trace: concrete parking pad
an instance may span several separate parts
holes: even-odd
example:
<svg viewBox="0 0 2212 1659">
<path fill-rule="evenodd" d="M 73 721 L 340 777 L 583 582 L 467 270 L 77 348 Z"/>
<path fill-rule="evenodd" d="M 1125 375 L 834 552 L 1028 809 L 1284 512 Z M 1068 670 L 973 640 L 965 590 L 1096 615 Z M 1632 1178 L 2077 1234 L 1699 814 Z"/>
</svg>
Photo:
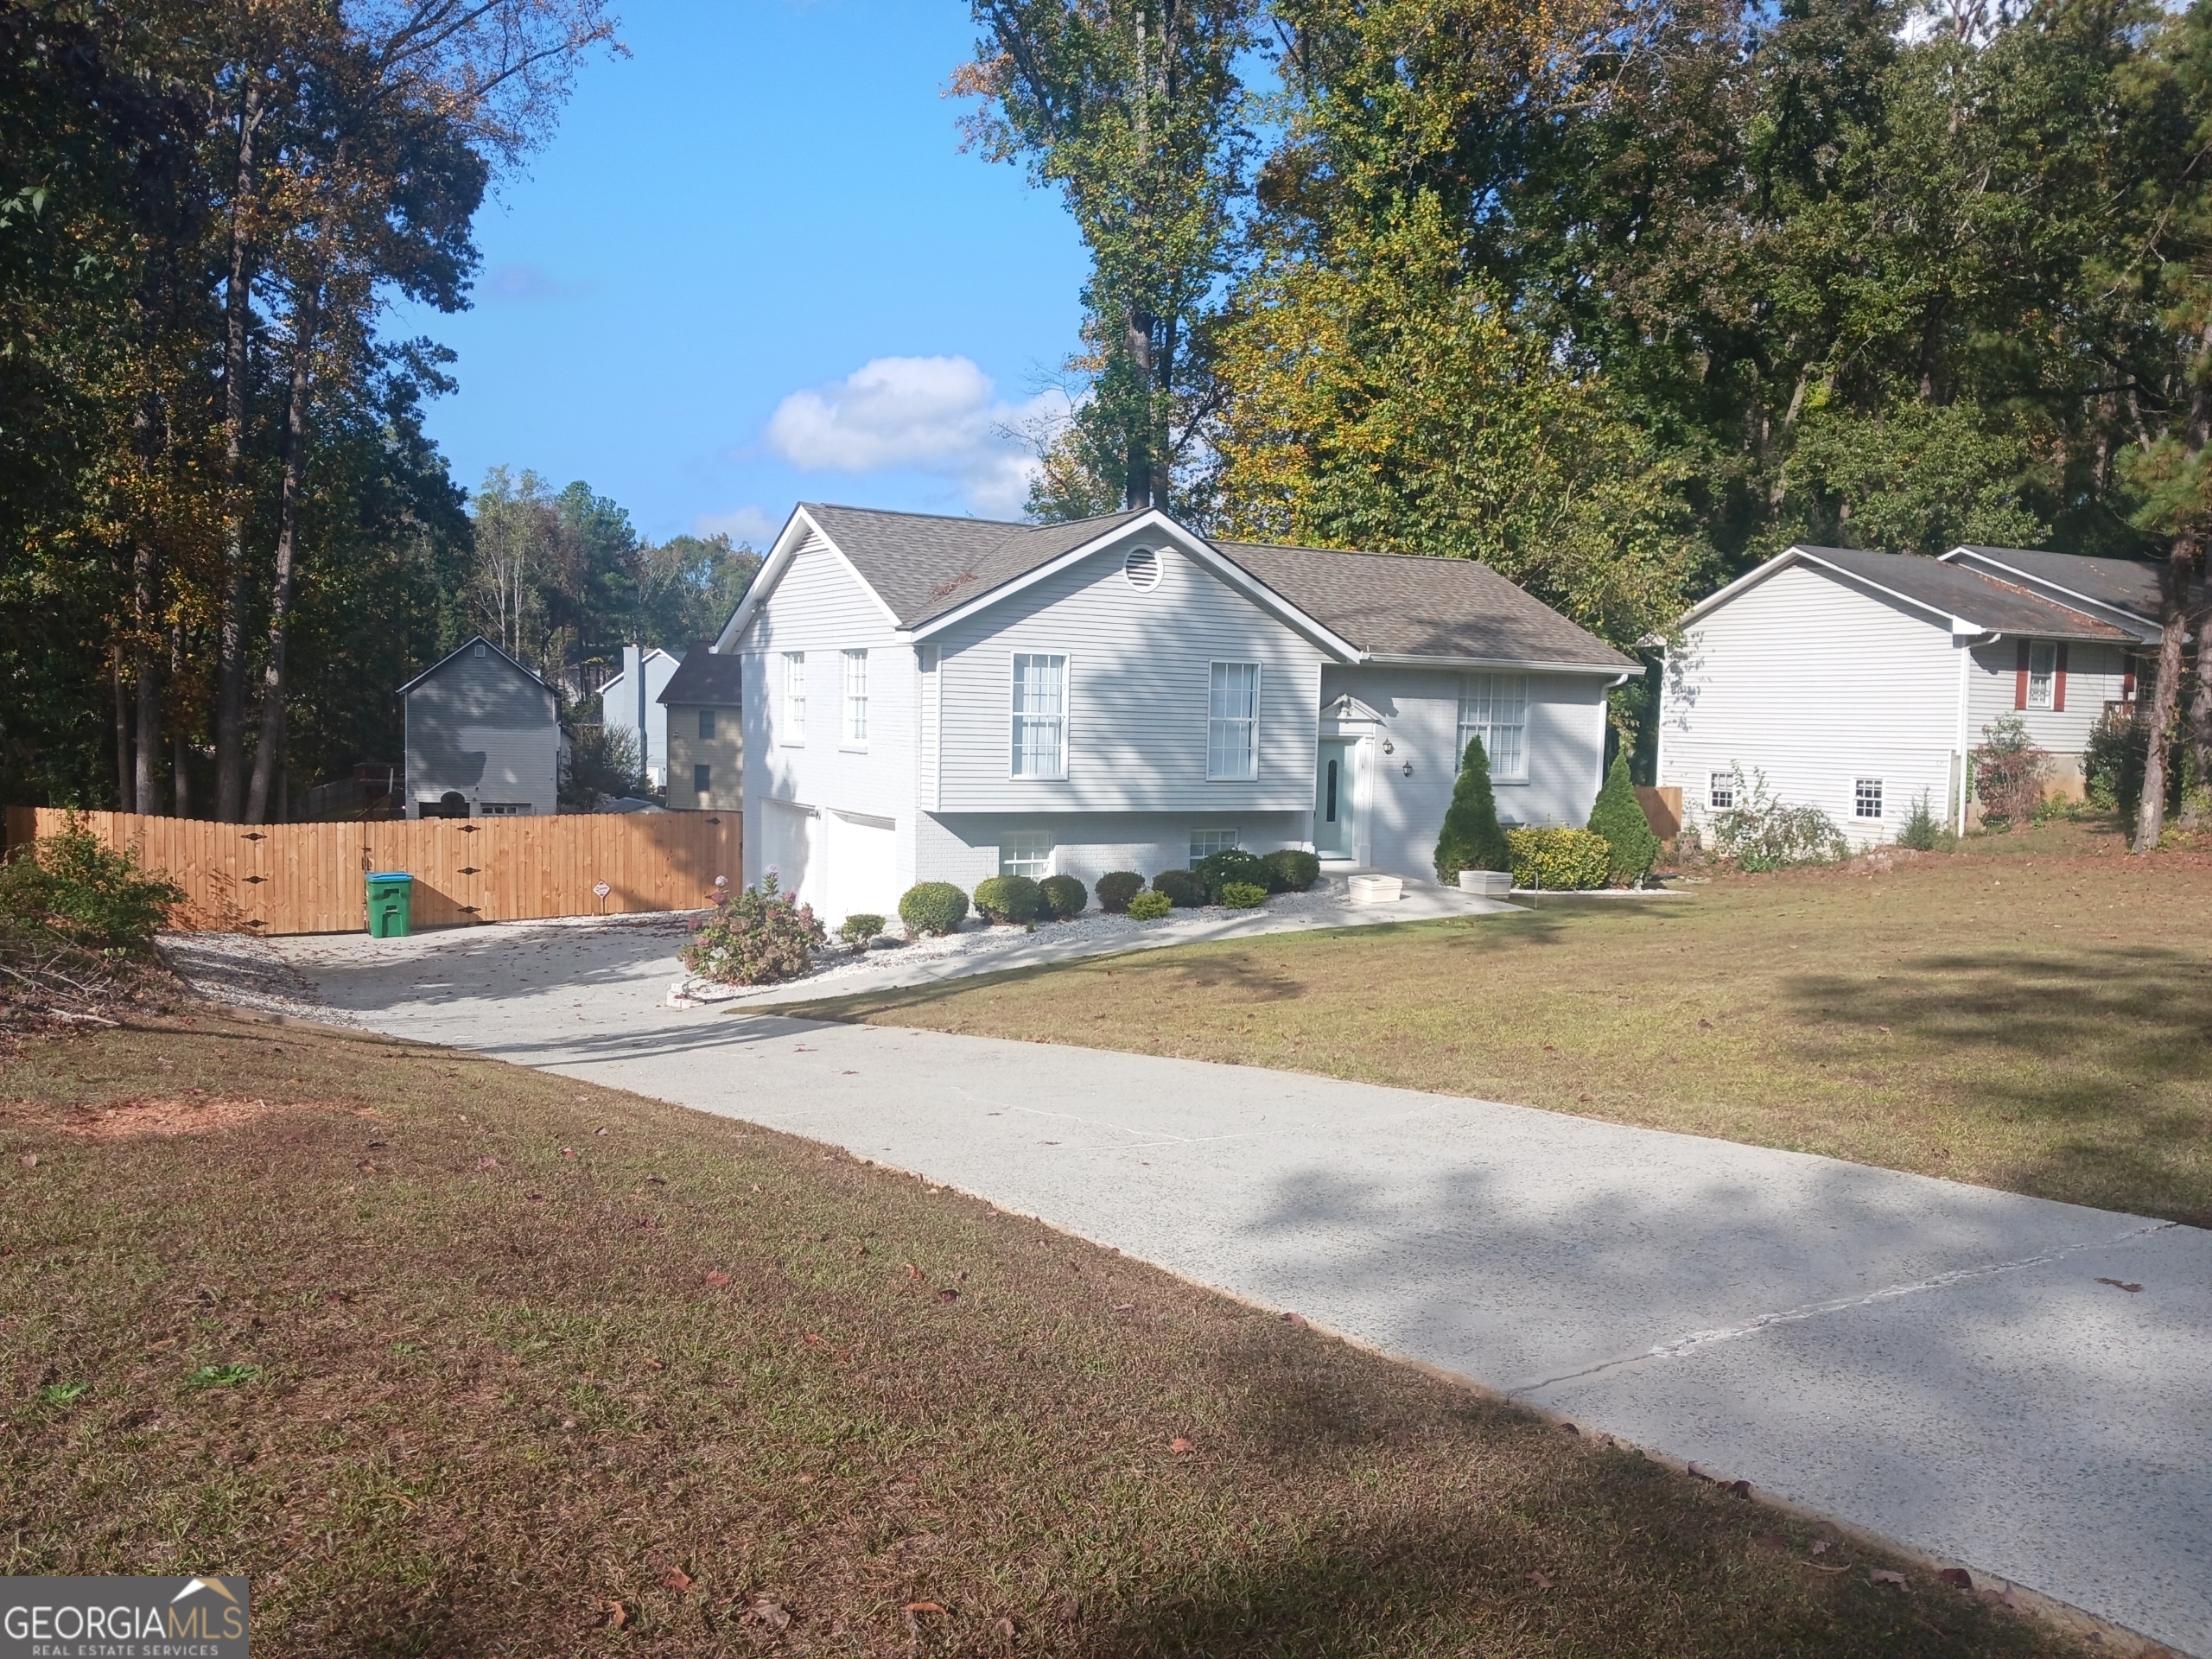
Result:
<svg viewBox="0 0 2212 1659">
<path fill-rule="evenodd" d="M 359 939 L 282 942 L 283 954 L 334 1007 L 380 1031 L 477 1051 L 807 1135 L 967 1190 L 1242 1296 L 1279 1307 L 1828 1515 L 2049 1594 L 2186 1652 L 2212 1656 L 2212 1232 L 1796 1154 L 1485 1103 L 1253 1069 L 886 1028 L 802 1023 L 756 1009 L 667 1008 L 673 934 L 636 925 L 623 929 L 496 928 L 447 935 L 403 955 Z"/>
</svg>

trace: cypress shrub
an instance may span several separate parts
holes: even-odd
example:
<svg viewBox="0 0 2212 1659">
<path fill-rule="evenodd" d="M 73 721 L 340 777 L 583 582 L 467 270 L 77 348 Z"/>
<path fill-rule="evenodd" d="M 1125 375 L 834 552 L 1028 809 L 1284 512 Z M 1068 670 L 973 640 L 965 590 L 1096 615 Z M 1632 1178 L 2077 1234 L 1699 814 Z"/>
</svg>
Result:
<svg viewBox="0 0 2212 1659">
<path fill-rule="evenodd" d="M 1089 893 L 1079 879 L 1065 874 L 1054 874 L 1039 881 L 1040 895 L 1039 914 L 1049 920 L 1067 920 L 1080 915 L 1089 903 Z"/>
<path fill-rule="evenodd" d="M 1124 912 L 1132 899 L 1144 888 L 1144 877 L 1134 872 L 1110 872 L 1099 877 L 1096 888 L 1096 896 L 1103 909 L 1109 912 Z"/>
<path fill-rule="evenodd" d="M 1310 889 L 1319 878 L 1320 867 L 1318 856 L 1314 853 L 1295 849 L 1282 849 L 1264 855 L 1263 861 L 1269 874 L 1269 886 L 1275 892 L 1303 892 Z"/>
<path fill-rule="evenodd" d="M 1504 834 L 1498 823 L 1486 753 L 1479 736 L 1470 740 L 1443 823 L 1434 857 L 1434 867 L 1440 882 L 1452 886 L 1462 869 L 1503 871 L 1514 868 Z"/>
<path fill-rule="evenodd" d="M 954 884 L 931 881 L 914 885 L 900 898 L 898 912 L 910 936 L 927 934 L 950 934 L 957 931 L 969 912 L 969 897 Z"/>
<path fill-rule="evenodd" d="M 978 884 L 973 897 L 976 911 L 991 923 L 1026 925 L 1036 917 L 1043 902 L 1040 884 L 1032 878 L 1018 875 L 1005 875 L 988 879 Z"/>
<path fill-rule="evenodd" d="M 1223 885 L 1217 901 L 1228 907 L 1236 909 L 1254 909 L 1264 904 L 1268 895 L 1268 890 L 1264 885 L 1230 880 Z"/>
<path fill-rule="evenodd" d="M 1630 779 L 1625 746 L 1617 755 L 1591 811 L 1587 829 L 1605 839 L 1610 849 L 1610 874 L 1614 882 L 1639 887 L 1656 863 L 1661 845 L 1651 830 Z"/>
</svg>

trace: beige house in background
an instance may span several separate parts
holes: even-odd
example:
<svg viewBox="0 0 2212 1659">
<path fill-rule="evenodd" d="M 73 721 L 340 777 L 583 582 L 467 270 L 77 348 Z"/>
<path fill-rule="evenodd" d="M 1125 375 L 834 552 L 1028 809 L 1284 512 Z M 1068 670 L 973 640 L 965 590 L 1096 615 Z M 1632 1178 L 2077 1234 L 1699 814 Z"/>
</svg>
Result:
<svg viewBox="0 0 2212 1659">
<path fill-rule="evenodd" d="M 706 641 L 690 650 L 658 699 L 666 711 L 668 779 L 666 798 L 671 810 L 742 811 L 743 805 L 743 746 L 741 726 L 740 663 L 735 655 L 716 655 Z"/>
</svg>

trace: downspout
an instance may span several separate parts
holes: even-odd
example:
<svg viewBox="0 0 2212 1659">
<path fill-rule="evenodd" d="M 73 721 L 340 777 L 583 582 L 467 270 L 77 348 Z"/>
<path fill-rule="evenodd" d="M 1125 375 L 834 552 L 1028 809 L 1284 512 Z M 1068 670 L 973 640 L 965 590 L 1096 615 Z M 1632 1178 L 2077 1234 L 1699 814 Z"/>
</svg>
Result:
<svg viewBox="0 0 2212 1659">
<path fill-rule="evenodd" d="M 1955 747 L 1958 773 L 1955 833 L 1961 837 L 1965 835 L 1967 811 L 1971 789 L 1970 762 L 1967 747 L 1968 709 L 1973 638 L 1954 639 L 1960 654 Z M 1994 634 L 1987 643 L 1995 643 L 2004 636 Z"/>
</svg>

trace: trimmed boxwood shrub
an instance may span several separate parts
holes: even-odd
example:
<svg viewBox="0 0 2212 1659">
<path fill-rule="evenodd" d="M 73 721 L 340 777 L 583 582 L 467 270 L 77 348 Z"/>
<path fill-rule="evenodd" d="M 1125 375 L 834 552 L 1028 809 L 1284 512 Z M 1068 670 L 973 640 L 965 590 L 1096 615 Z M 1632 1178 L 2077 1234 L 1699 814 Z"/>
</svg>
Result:
<svg viewBox="0 0 2212 1659">
<path fill-rule="evenodd" d="M 978 884 L 974 894 L 974 903 L 978 913 L 995 924 L 1028 924 L 1037 916 L 1042 903 L 1042 891 L 1037 880 L 1018 874 L 990 878 Z"/>
<path fill-rule="evenodd" d="M 1609 845 L 1611 880 L 1625 885 L 1639 887 L 1656 865 L 1661 849 L 1636 794 L 1624 748 L 1617 754 L 1590 815 L 1587 829 L 1604 837 Z"/>
<path fill-rule="evenodd" d="M 1152 880 L 1153 891 L 1166 895 L 1176 907 L 1198 907 L 1205 905 L 1208 898 L 1205 884 L 1197 873 L 1185 869 L 1172 869 L 1157 874 Z"/>
<path fill-rule="evenodd" d="M 1478 735 L 1469 741 L 1442 825 L 1433 862 L 1440 882 L 1453 886 L 1462 869 L 1501 870 L 1513 867 L 1506 837 L 1498 823 L 1486 753 Z"/>
<path fill-rule="evenodd" d="M 925 882 L 915 885 L 902 896 L 899 906 L 899 916 L 910 935 L 949 934 L 957 931 L 969 911 L 968 896 L 956 886 L 944 882 Z"/>
<path fill-rule="evenodd" d="M 883 933 L 886 918 L 880 915 L 868 912 L 855 912 L 845 918 L 837 930 L 838 938 L 859 950 L 864 950 L 870 940 Z"/>
<path fill-rule="evenodd" d="M 1173 902 L 1166 893 L 1156 890 L 1149 892 L 1141 892 L 1131 896 L 1127 904 L 1126 912 L 1132 918 L 1147 922 L 1160 919 L 1167 916 L 1174 906 Z"/>
<path fill-rule="evenodd" d="M 1309 890 L 1319 878 L 1321 868 L 1319 857 L 1311 852 L 1295 849 L 1282 849 L 1265 855 L 1262 861 L 1268 870 L 1271 889 L 1277 892 L 1302 892 Z"/>
<path fill-rule="evenodd" d="M 1264 903 L 1268 895 L 1267 887 L 1256 883 L 1230 881 L 1224 884 L 1220 891 L 1218 902 L 1230 908 L 1242 909 L 1256 908 Z"/>
<path fill-rule="evenodd" d="M 1506 832 L 1515 885 L 1519 887 L 1562 891 L 1590 890 L 1605 887 L 1611 872 L 1611 851 L 1604 838 L 1586 830 L 1548 828 L 1516 830 Z"/>
<path fill-rule="evenodd" d="M 1131 899 L 1144 888 L 1144 877 L 1134 872 L 1111 872 L 1101 876 L 1096 883 L 1096 893 L 1102 908 L 1109 912 L 1125 912 Z"/>
<path fill-rule="evenodd" d="M 1258 855 L 1240 849 L 1230 849 L 1210 855 L 1200 861 L 1195 873 L 1205 887 L 1211 903 L 1223 903 L 1222 890 L 1230 882 L 1258 886 L 1264 889 L 1268 886 L 1268 868 Z"/>
<path fill-rule="evenodd" d="M 1079 879 L 1065 874 L 1055 874 L 1043 879 L 1039 884 L 1040 894 L 1040 914 L 1050 920 L 1066 920 L 1080 915 L 1088 905 L 1089 893 Z"/>
</svg>

